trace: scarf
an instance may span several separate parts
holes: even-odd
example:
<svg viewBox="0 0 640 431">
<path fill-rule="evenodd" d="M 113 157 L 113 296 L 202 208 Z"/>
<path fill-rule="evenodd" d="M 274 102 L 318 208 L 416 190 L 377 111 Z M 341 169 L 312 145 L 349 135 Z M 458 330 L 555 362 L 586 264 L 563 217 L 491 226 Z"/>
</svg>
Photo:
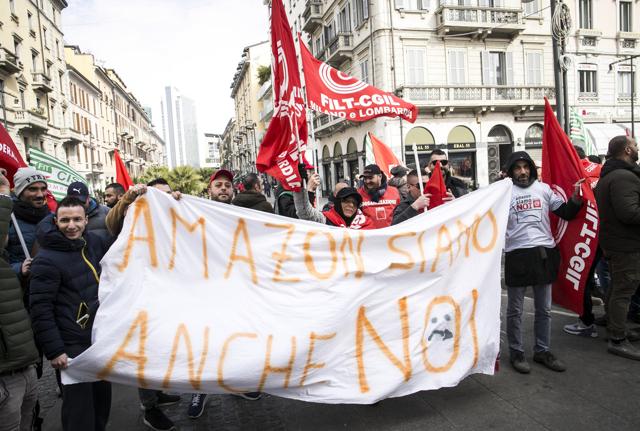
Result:
<svg viewBox="0 0 640 431">
<path fill-rule="evenodd" d="M 49 208 L 45 205 L 39 208 L 35 208 L 32 204 L 22 201 L 18 200 L 14 202 L 13 211 L 17 219 L 19 219 L 30 224 L 37 224 L 49 214 Z"/>
</svg>

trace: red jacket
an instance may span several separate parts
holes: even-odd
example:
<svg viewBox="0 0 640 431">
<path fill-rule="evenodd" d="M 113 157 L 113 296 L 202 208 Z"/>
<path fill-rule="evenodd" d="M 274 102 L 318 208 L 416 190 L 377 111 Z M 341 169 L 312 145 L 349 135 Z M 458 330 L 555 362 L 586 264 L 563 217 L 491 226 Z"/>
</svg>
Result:
<svg viewBox="0 0 640 431">
<path fill-rule="evenodd" d="M 363 200 L 361 209 L 364 214 L 372 221 L 374 229 L 387 227 L 391 225 L 393 217 L 393 211 L 400 201 L 400 195 L 398 189 L 392 186 L 387 185 L 387 188 L 383 196 L 376 202 L 372 201 L 371 198 L 363 186 L 357 189 Z"/>
</svg>

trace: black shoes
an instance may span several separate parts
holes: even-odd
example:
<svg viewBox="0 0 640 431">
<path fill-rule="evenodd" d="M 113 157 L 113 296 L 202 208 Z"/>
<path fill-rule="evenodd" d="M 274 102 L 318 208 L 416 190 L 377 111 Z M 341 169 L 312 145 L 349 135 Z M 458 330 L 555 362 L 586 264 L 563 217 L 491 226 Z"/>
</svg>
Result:
<svg viewBox="0 0 640 431">
<path fill-rule="evenodd" d="M 175 430 L 176 428 L 173 422 L 159 409 L 159 408 L 155 407 L 150 409 L 145 410 L 144 417 L 143 421 L 146 426 L 153 430 L 158 431 L 166 431 Z"/>
<path fill-rule="evenodd" d="M 566 365 L 562 361 L 558 359 L 549 351 L 545 351 L 543 352 L 535 352 L 533 357 L 534 361 L 540 363 L 549 369 L 558 372 L 562 372 L 566 370 Z"/>
<path fill-rule="evenodd" d="M 166 406 L 178 403 L 179 402 L 181 398 L 179 395 L 175 395 L 167 394 L 163 392 L 160 392 L 157 397 L 157 401 L 156 405 L 159 407 Z"/>
<path fill-rule="evenodd" d="M 204 412 L 208 395 L 206 394 L 193 394 L 191 399 L 191 403 L 188 410 L 188 417 L 194 419 L 200 417 Z"/>
<path fill-rule="evenodd" d="M 617 342 L 609 338 L 608 345 L 608 352 L 615 355 L 629 359 L 634 360 L 640 360 L 640 350 L 631 344 L 629 340 L 626 338 Z"/>
<path fill-rule="evenodd" d="M 520 373 L 525 374 L 530 373 L 530 365 L 526 360 L 522 352 L 513 352 L 510 358 L 510 362 L 513 368 Z"/>
</svg>

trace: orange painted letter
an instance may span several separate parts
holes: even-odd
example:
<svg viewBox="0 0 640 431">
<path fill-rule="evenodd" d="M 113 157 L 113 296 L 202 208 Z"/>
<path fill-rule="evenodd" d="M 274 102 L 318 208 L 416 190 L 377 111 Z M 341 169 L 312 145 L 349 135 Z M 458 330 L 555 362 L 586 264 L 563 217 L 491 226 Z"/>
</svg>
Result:
<svg viewBox="0 0 640 431">
<path fill-rule="evenodd" d="M 222 349 L 221 354 L 218 365 L 217 374 L 217 381 L 219 386 L 225 390 L 232 393 L 236 393 L 251 392 L 251 390 L 239 389 L 233 388 L 224 383 L 224 363 L 230 346 L 232 342 L 238 338 L 247 338 L 254 339 L 258 336 L 254 333 L 235 333 L 226 339 Z"/>
<path fill-rule="evenodd" d="M 303 375 L 300 381 L 300 386 L 303 386 L 308 376 L 309 370 L 314 369 L 320 369 L 324 367 L 326 363 L 313 363 L 312 358 L 314 350 L 316 340 L 322 340 L 324 341 L 329 340 L 335 337 L 336 333 L 325 335 L 319 335 L 313 332 L 311 332 L 309 337 L 310 341 L 306 364 L 303 371 Z"/>
<path fill-rule="evenodd" d="M 416 236 L 416 232 L 408 232 L 400 234 L 389 237 L 387 245 L 390 250 L 403 256 L 407 261 L 403 263 L 393 262 L 389 265 L 389 269 L 401 269 L 410 270 L 415 264 L 414 260 L 409 252 L 400 249 L 395 246 L 395 240 L 406 237 L 412 237 Z"/>
<path fill-rule="evenodd" d="M 145 198 L 138 198 L 134 205 L 134 213 L 133 220 L 123 258 L 123 262 L 118 265 L 118 269 L 122 272 L 127 268 L 133 246 L 136 241 L 146 242 L 148 246 L 150 259 L 150 263 L 153 268 L 157 267 L 157 257 L 155 239 L 155 235 L 152 220 L 148 203 Z M 142 212 L 147 234 L 146 236 L 136 236 L 134 233 L 140 217 Z"/>
<path fill-rule="evenodd" d="M 398 359 L 381 338 L 371 323 L 367 318 L 365 312 L 365 307 L 361 306 L 359 310 L 356 326 L 356 357 L 358 366 L 358 370 L 360 389 L 362 393 L 368 392 L 370 388 L 367 382 L 363 355 L 364 349 L 364 331 L 366 330 L 378 347 L 384 354 L 403 374 L 405 381 L 409 381 L 412 375 L 412 368 L 409 350 L 409 337 L 410 333 L 408 319 L 407 302 L 407 298 L 403 296 L 398 302 L 402 332 L 403 360 Z"/>
<path fill-rule="evenodd" d="M 199 226 L 201 227 L 202 247 L 203 271 L 204 278 L 208 280 L 208 271 L 207 248 L 205 225 L 206 223 L 204 217 L 200 217 L 197 221 L 191 224 L 189 223 L 179 215 L 177 213 L 173 207 L 170 210 L 172 221 L 172 249 L 171 256 L 168 268 L 170 270 L 174 269 L 177 249 L 177 225 L 178 221 L 184 226 L 189 233 L 193 233 Z"/>
<path fill-rule="evenodd" d="M 289 382 L 293 369 L 296 351 L 296 339 L 293 335 L 291 338 L 291 351 L 287 367 L 272 367 L 271 363 L 271 359 L 273 335 L 269 335 L 267 343 L 267 348 L 265 362 L 259 386 L 258 391 L 262 393 L 267 378 L 270 373 L 285 373 L 285 378 L 283 388 L 288 388 Z"/>
<path fill-rule="evenodd" d="M 230 275 L 235 262 L 237 261 L 246 263 L 250 267 L 252 283 L 257 284 L 257 277 L 255 261 L 254 260 L 249 236 L 244 219 L 239 218 L 237 227 L 234 233 L 230 257 L 224 277 L 226 279 L 228 279 Z M 247 256 L 237 254 L 238 241 L 240 235 L 242 235 L 246 250 Z"/>
<path fill-rule="evenodd" d="M 283 277 L 281 274 L 284 263 L 292 257 L 286 253 L 287 246 L 296 227 L 292 224 L 281 224 L 265 223 L 266 227 L 281 229 L 286 229 L 287 233 L 280 252 L 273 251 L 272 256 L 276 261 L 276 264 L 272 280 L 275 282 L 298 282 L 301 280 L 297 277 Z"/>
<path fill-rule="evenodd" d="M 203 371 L 208 353 L 209 339 L 209 328 L 205 326 L 203 341 L 203 346 L 201 354 L 199 366 L 197 372 L 195 370 L 193 352 L 191 341 L 188 330 L 184 324 L 180 324 L 175 334 L 173 346 L 170 357 L 169 365 L 163 382 L 163 387 L 168 388 L 175 363 L 181 337 L 184 338 L 187 351 L 187 360 L 189 380 L 192 386 L 196 391 L 200 390 Z"/>
</svg>

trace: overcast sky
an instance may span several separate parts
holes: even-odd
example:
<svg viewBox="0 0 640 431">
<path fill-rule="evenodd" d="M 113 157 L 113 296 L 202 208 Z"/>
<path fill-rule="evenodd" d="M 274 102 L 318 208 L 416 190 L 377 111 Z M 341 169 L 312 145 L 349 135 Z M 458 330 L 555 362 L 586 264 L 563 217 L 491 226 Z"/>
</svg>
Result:
<svg viewBox="0 0 640 431">
<path fill-rule="evenodd" d="M 221 133 L 234 111 L 229 88 L 244 47 L 268 39 L 268 11 L 262 0 L 68 0 L 69 6 L 62 15 L 65 44 L 79 45 L 82 50 L 90 52 L 107 67 L 114 68 L 143 106 L 152 106 L 154 124 L 161 135 L 160 101 L 165 85 L 176 86 L 183 94 L 196 100 L 199 134 L 206 132 Z"/>
</svg>

